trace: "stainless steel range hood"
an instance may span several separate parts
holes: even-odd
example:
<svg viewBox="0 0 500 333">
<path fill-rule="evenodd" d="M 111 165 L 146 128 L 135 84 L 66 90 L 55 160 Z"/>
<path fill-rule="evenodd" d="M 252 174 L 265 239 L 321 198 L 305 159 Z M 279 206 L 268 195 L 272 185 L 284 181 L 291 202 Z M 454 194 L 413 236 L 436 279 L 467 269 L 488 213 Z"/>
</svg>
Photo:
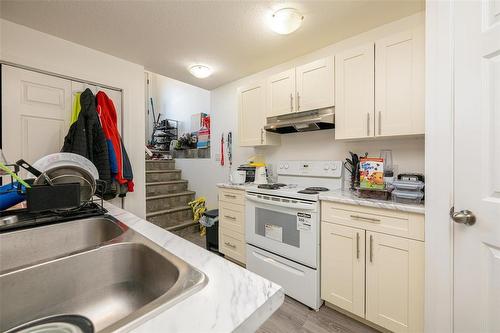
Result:
<svg viewBox="0 0 500 333">
<path fill-rule="evenodd" d="M 330 129 L 334 128 L 334 108 L 326 108 L 324 109 L 314 110 L 310 111 L 296 112 L 284 115 L 276 116 L 267 118 L 267 125 L 263 128 L 267 131 L 282 134 L 298 132 L 315 131 L 315 130 Z"/>
</svg>

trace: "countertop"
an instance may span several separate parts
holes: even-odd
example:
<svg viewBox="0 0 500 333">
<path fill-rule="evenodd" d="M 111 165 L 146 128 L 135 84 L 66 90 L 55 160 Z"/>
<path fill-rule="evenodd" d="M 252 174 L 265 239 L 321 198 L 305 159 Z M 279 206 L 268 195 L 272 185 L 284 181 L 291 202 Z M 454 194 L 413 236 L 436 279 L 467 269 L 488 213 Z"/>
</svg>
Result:
<svg viewBox="0 0 500 333">
<path fill-rule="evenodd" d="M 384 200 L 380 200 L 360 198 L 354 195 L 351 191 L 347 190 L 339 190 L 335 191 L 330 191 L 319 194 L 319 199 L 323 201 L 328 201 L 363 206 L 387 209 L 403 211 L 413 213 L 421 214 L 425 214 L 425 206 L 422 204 L 406 204 L 396 203 L 390 200 L 386 201 Z"/>
<path fill-rule="evenodd" d="M 132 229 L 143 235 L 206 274 L 208 282 L 204 288 L 178 303 L 135 327 L 131 332 L 139 333 L 154 332 L 204 333 L 215 332 L 253 332 L 261 325 L 280 307 L 284 300 L 284 291 L 280 286 L 265 279 L 233 263 L 134 215 L 109 203 L 105 203 L 105 207 L 110 214 Z"/>
<path fill-rule="evenodd" d="M 322 201 L 328 201 L 363 206 L 387 209 L 396 210 L 420 214 L 425 214 L 425 206 L 422 204 L 406 204 L 396 203 L 390 200 L 386 201 L 384 200 L 380 200 L 360 198 L 356 196 L 349 190 L 334 190 L 331 191 L 320 193 L 319 198 Z M 224 188 L 240 190 L 245 190 L 254 184 L 235 185 L 227 183 L 219 183 L 215 185 L 220 188 Z"/>
<path fill-rule="evenodd" d="M 220 188 L 234 189 L 237 190 L 245 190 L 250 187 L 254 186 L 256 185 L 252 183 L 248 183 L 240 185 L 233 184 L 227 183 L 217 183 L 216 186 Z"/>
</svg>

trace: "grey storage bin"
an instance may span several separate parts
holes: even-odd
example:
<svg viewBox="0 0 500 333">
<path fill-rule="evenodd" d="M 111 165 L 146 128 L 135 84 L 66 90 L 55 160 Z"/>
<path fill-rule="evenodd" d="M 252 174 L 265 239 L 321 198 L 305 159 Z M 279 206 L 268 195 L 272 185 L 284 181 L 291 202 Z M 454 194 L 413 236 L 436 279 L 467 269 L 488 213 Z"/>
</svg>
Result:
<svg viewBox="0 0 500 333">
<path fill-rule="evenodd" d="M 394 190 L 409 191 L 422 191 L 425 186 L 425 183 L 421 181 L 412 181 L 398 180 L 394 180 L 391 185 L 396 189 Z"/>
<path fill-rule="evenodd" d="M 421 204 L 424 196 L 424 193 L 423 193 L 419 191 L 408 191 L 394 190 L 392 193 L 392 197 L 393 201 L 397 203 L 410 204 Z"/>
</svg>

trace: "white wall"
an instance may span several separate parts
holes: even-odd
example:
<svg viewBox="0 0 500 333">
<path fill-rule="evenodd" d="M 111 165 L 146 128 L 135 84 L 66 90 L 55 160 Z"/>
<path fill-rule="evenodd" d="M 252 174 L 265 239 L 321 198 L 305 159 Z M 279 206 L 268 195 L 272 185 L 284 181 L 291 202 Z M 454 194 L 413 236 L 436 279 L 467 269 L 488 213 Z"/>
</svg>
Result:
<svg viewBox="0 0 500 333">
<path fill-rule="evenodd" d="M 236 90 L 239 86 L 245 85 L 298 65 L 306 63 L 325 56 L 334 54 L 342 50 L 373 41 L 388 35 L 419 26 L 424 27 L 424 13 L 422 12 L 385 25 L 329 46 L 301 57 L 212 90 L 211 112 L 212 128 L 212 157 L 209 162 L 205 161 L 201 163 L 186 163 L 183 167 L 184 178 L 188 179 L 192 182 L 204 180 L 203 189 L 196 194 L 206 196 L 210 207 L 217 207 L 217 192 L 215 188 L 216 183 L 228 181 L 229 165 L 221 167 L 216 159 L 217 155 L 220 150 L 220 138 L 222 132 L 233 131 L 236 142 L 234 150 L 234 162 L 235 167 L 251 156 L 257 154 L 265 156 L 268 163 L 274 163 L 281 159 L 295 160 L 300 159 L 337 159 L 342 160 L 346 158 L 349 149 L 360 153 L 366 151 L 373 155 L 378 155 L 380 149 L 392 149 L 394 162 L 399 168 L 400 172 L 409 171 L 424 173 L 424 139 L 410 139 L 406 138 L 352 142 L 334 141 L 334 130 L 281 135 L 281 146 L 261 148 L 242 148 L 237 146 L 238 108 Z"/>
<path fill-rule="evenodd" d="M 179 136 L 190 131 L 191 115 L 199 113 L 210 113 L 210 91 L 170 78 L 152 72 L 148 72 L 149 76 L 151 97 L 153 98 L 156 116 L 161 113 L 161 119 L 170 119 L 179 120 Z M 152 123 L 152 117 L 148 120 Z"/>
<path fill-rule="evenodd" d="M 141 217 L 145 217 L 145 184 L 144 139 L 145 118 L 144 113 L 144 67 L 98 51 L 52 36 L 5 20 L 0 18 L 0 60 L 59 74 L 123 89 L 123 114 L 124 126 L 123 131 L 124 143 L 127 150 L 133 167 L 135 187 L 135 192 L 128 194 L 124 204 L 126 209 Z"/>
</svg>

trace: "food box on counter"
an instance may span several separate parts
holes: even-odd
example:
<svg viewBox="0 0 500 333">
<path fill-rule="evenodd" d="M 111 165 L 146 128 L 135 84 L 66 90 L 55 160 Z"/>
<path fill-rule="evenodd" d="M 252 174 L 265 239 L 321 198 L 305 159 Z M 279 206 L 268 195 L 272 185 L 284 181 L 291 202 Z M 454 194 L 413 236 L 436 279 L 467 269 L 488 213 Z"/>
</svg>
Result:
<svg viewBox="0 0 500 333">
<path fill-rule="evenodd" d="M 384 162 L 382 158 L 373 158 L 368 157 L 360 159 L 360 188 L 371 189 L 385 189 L 384 178 L 384 172 L 383 168 Z"/>
</svg>

